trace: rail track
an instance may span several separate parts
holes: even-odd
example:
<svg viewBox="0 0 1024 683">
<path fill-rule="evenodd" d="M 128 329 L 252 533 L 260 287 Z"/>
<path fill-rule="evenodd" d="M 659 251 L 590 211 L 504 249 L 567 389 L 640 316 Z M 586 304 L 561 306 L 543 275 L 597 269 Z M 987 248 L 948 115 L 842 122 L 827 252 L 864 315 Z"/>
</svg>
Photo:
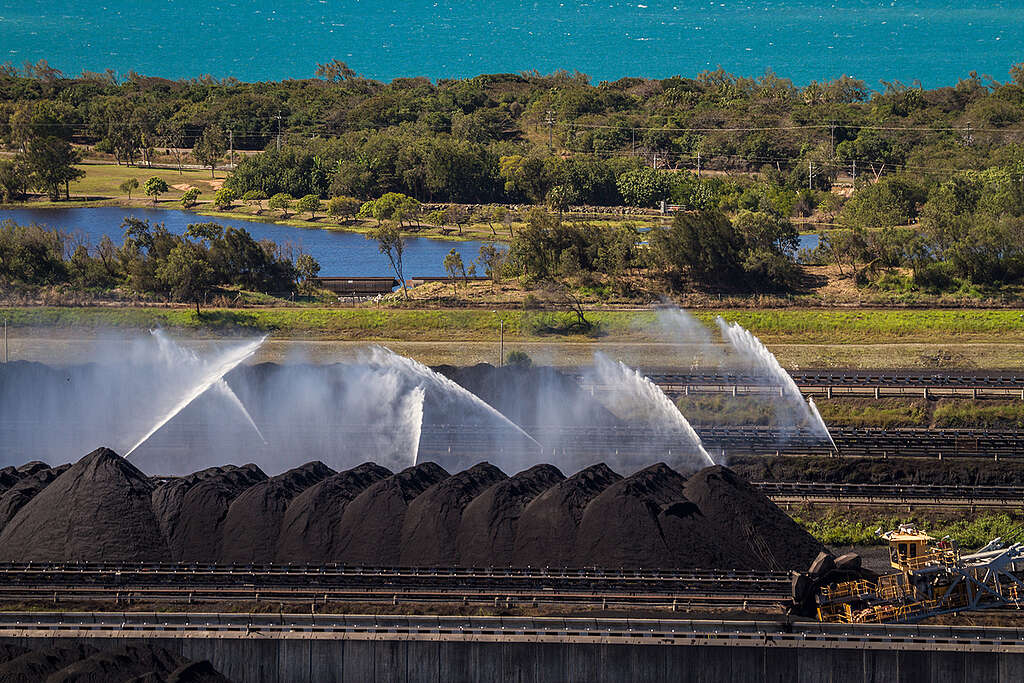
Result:
<svg viewBox="0 0 1024 683">
<path fill-rule="evenodd" d="M 1011 458 L 1024 455 L 1024 430 L 898 428 L 894 429 L 834 427 L 830 430 L 840 456 L 877 457 L 958 457 Z M 556 427 L 524 425 L 524 430 L 542 444 L 542 456 L 551 457 L 553 462 L 575 462 L 586 458 L 596 462 L 621 453 L 671 461 L 674 456 L 694 452 L 694 448 L 674 432 L 661 433 L 649 427 Z M 712 456 L 759 455 L 836 456 L 830 443 L 819 434 L 805 429 L 781 429 L 772 427 L 695 425 L 704 447 Z M 498 434 L 491 430 L 465 425 L 427 425 L 422 429 L 418 458 L 424 460 L 462 455 L 474 459 L 481 453 L 536 453 L 537 445 L 510 432 Z"/>
<path fill-rule="evenodd" d="M 1024 653 L 1024 630 L 1010 627 L 936 626 L 893 624 L 836 624 L 804 622 L 696 620 L 678 619 L 420 616 L 322 614 L 70 612 L 0 612 L 0 637 L 197 638 L 293 639 L 440 640 L 523 642 L 570 642 L 832 649 L 839 648 L 926 651 Z"/>
<path fill-rule="evenodd" d="M 790 374 L 797 386 L 805 396 L 826 397 L 840 396 L 881 398 L 888 397 L 923 397 L 928 398 L 951 397 L 982 399 L 1024 399 L 1024 374 L 1014 371 L 939 371 L 891 370 L 862 371 L 848 370 L 808 370 L 793 370 Z M 779 384 L 762 374 L 739 372 L 725 372 L 714 369 L 696 369 L 687 373 L 657 371 L 647 372 L 647 376 L 671 396 L 707 393 L 740 395 L 777 393 L 781 390 Z"/>
<path fill-rule="evenodd" d="M 233 601 L 326 604 L 333 602 L 456 603 L 501 607 L 559 605 L 670 608 L 761 606 L 779 606 L 788 598 L 789 578 L 785 572 L 712 570 L 630 571 L 487 568 L 416 568 L 273 565 L 201 565 L 150 563 L 10 563 L 0 565 L 0 600 L 41 600 L 57 602 L 95 600 L 124 604 L 160 602 L 192 603 Z"/>
<path fill-rule="evenodd" d="M 778 504 L 805 503 L 840 503 L 846 505 L 908 505 L 932 507 L 951 507 L 1024 508 L 1024 487 L 1002 486 L 954 486 L 919 484 L 857 484 L 818 482 L 753 482 L 760 490 Z"/>
</svg>

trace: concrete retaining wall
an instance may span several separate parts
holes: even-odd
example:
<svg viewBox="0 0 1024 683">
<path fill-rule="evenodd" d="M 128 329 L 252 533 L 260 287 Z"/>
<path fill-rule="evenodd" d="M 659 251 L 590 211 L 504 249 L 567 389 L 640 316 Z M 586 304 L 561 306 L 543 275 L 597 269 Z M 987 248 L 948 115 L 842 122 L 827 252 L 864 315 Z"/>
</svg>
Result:
<svg viewBox="0 0 1024 683">
<path fill-rule="evenodd" d="M 455 681 L 550 682 L 597 682 L 644 681 L 758 683 L 763 681 L 794 682 L 862 682 L 964 683 L 981 680 L 997 683 L 1024 680 L 1024 654 L 991 652 L 905 651 L 890 649 L 844 649 L 840 647 L 777 647 L 666 645 L 638 645 L 561 642 L 488 642 L 457 640 L 310 639 L 249 637 L 241 638 L 154 638 L 147 641 L 196 660 L 206 659 L 237 683 L 304 682 L 316 683 L 381 681 L 407 683 L 443 683 Z M 0 640 L 42 648 L 71 638 L 10 638 Z M 114 648 L 134 641 L 130 638 L 77 638 L 102 648 Z"/>
</svg>

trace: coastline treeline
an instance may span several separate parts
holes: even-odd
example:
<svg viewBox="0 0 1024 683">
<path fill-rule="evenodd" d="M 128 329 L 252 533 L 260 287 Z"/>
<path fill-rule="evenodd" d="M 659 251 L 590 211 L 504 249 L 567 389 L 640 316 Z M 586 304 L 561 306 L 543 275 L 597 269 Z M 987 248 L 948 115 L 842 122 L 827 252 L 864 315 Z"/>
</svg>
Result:
<svg viewBox="0 0 1024 683">
<path fill-rule="evenodd" d="M 208 77 L 174 81 L 135 74 L 85 73 L 71 78 L 42 63 L 0 69 L 0 141 L 11 154 L 0 160 L 0 196 L 15 201 L 33 187 L 57 199 L 77 177 L 81 153 L 101 154 L 125 164 L 149 164 L 157 154 L 214 168 L 231 151 L 245 151 L 225 183 L 234 197 L 265 197 L 285 207 L 299 198 L 314 210 L 321 200 L 333 200 L 341 217 L 370 206 L 384 197 L 400 196 L 412 208 L 423 202 L 530 204 L 547 207 L 556 217 L 531 217 L 524 235 L 514 236 L 505 271 L 528 279 L 610 277 L 641 269 L 661 275 L 670 288 L 734 285 L 752 290 L 789 288 L 800 280 L 791 221 L 806 218 L 828 226 L 816 251 L 799 256 L 804 263 L 829 264 L 861 285 L 891 292 L 927 291 L 972 293 L 1024 281 L 1024 64 L 1011 67 L 1011 80 L 1004 83 L 973 73 L 949 86 L 929 89 L 891 81 L 873 86 L 851 77 L 801 86 L 770 72 L 753 79 L 715 70 L 690 78 L 627 78 L 593 85 L 583 73 L 500 74 L 433 82 L 424 78 L 400 78 L 387 84 L 363 78 L 340 61 L 318 65 L 315 78 L 256 84 Z M 582 205 L 656 207 L 664 201 L 680 212 L 670 227 L 645 236 L 629 229 L 604 236 L 562 215 L 569 207 Z M 382 218 L 399 227 L 413 217 L 405 210 Z"/>
</svg>

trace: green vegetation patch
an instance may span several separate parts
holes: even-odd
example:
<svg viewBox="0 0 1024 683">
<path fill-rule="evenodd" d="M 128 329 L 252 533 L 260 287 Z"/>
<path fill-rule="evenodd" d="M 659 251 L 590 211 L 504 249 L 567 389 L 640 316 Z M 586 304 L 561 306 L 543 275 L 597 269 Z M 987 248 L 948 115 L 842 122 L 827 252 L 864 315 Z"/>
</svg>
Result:
<svg viewBox="0 0 1024 683">
<path fill-rule="evenodd" d="M 895 529 L 901 524 L 911 523 L 938 539 L 948 535 L 958 542 L 962 548 L 971 549 L 980 547 L 997 537 L 1008 538 L 1024 531 L 1022 516 L 1024 511 L 1016 511 L 1012 514 L 1005 513 L 973 516 L 969 519 L 934 517 L 915 515 L 882 517 L 858 518 L 830 512 L 821 517 L 815 518 L 799 513 L 793 515 L 793 519 L 821 542 L 830 545 L 880 545 L 886 542 L 875 534 L 879 529 L 883 532 Z"/>
</svg>

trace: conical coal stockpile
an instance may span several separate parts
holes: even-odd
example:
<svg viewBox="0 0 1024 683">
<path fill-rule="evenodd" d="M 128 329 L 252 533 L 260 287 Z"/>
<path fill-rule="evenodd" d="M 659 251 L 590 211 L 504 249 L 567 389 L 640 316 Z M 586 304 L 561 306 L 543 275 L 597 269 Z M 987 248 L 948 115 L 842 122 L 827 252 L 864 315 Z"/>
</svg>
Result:
<svg viewBox="0 0 1024 683">
<path fill-rule="evenodd" d="M 449 476 L 448 472 L 435 463 L 427 462 L 408 468 L 370 486 L 347 505 L 338 526 L 337 543 L 338 561 L 353 565 L 398 565 L 401 554 L 402 528 L 410 503 L 430 487 Z"/>
<path fill-rule="evenodd" d="M 663 509 L 674 504 L 687 502 L 683 494 L 684 477 L 662 464 L 656 464 L 610 486 L 587 505 L 577 533 L 573 565 L 580 566 L 647 568 L 677 566 L 676 553 L 666 544 L 658 517 Z M 709 566 L 699 557 L 693 566 Z"/>
<path fill-rule="evenodd" d="M 0 494 L 12 487 L 24 478 L 32 475 L 42 470 L 49 469 L 50 466 L 40 461 L 32 461 L 20 466 L 7 466 L 0 469 Z"/>
<path fill-rule="evenodd" d="M 109 449 L 100 448 L 81 459 L 24 505 L 0 533 L 0 561 L 169 561 L 170 554 L 151 506 L 152 483 L 141 471 Z"/>
<path fill-rule="evenodd" d="M 219 475 L 236 468 L 231 465 L 221 467 L 210 467 L 185 476 L 162 479 L 154 476 L 155 487 L 151 497 L 153 509 L 165 539 L 170 539 L 174 534 L 180 523 L 186 495 L 197 483 L 207 478 Z"/>
<path fill-rule="evenodd" d="M 462 566 L 509 566 L 514 564 L 516 533 L 519 519 L 526 506 L 538 496 L 565 479 L 561 472 L 553 465 L 537 465 L 489 487 L 471 501 L 464 509 L 457 537 L 457 555 Z"/>
<path fill-rule="evenodd" d="M 293 499 L 287 509 L 282 522 L 276 557 L 277 563 L 310 564 L 336 562 L 340 556 L 337 534 L 343 514 L 349 503 L 370 486 L 390 476 L 391 471 L 372 463 L 365 463 L 355 468 L 338 473 L 308 488 Z"/>
<path fill-rule="evenodd" d="M 220 558 L 223 527 L 230 505 L 239 496 L 254 485 L 267 480 L 267 476 L 256 465 L 248 464 L 240 467 L 228 466 L 204 471 L 207 475 L 197 477 L 193 475 L 183 478 L 187 483 L 183 490 L 177 490 L 175 495 L 162 496 L 162 507 L 156 512 L 166 525 L 166 536 L 173 560 L 183 562 L 218 562 Z M 172 523 L 174 507 L 179 509 L 176 523 Z M 174 502 L 180 493 L 180 502 Z"/>
<path fill-rule="evenodd" d="M 502 471 L 488 463 L 481 463 L 443 480 L 432 486 L 410 503 L 402 528 L 400 562 L 404 566 L 452 566 L 460 564 L 457 554 L 457 537 L 464 509 L 472 500 L 492 485 L 508 478 Z"/>
<path fill-rule="evenodd" d="M 1 531 L 20 509 L 71 466 L 67 464 L 52 468 L 46 467 L 36 470 L 31 474 L 22 478 L 0 496 L 0 529 Z"/>
<path fill-rule="evenodd" d="M 725 555 L 733 568 L 774 569 L 786 569 L 808 565 L 824 547 L 757 489 L 726 467 L 714 466 L 699 471 L 688 479 L 683 490 L 686 497 L 700 509 L 708 534 Z"/>
<path fill-rule="evenodd" d="M 565 567 L 573 564 L 577 531 L 585 509 L 592 500 L 613 484 L 623 478 L 602 463 L 589 467 L 556 484 L 535 498 L 526 506 L 518 520 L 512 564 L 516 566 L 548 566 Z"/>
<path fill-rule="evenodd" d="M 334 470 L 318 461 L 305 464 L 250 487 L 231 503 L 223 525 L 220 561 L 225 564 L 270 563 L 274 560 L 283 518 L 291 501 L 303 491 L 335 474 Z"/>
</svg>

